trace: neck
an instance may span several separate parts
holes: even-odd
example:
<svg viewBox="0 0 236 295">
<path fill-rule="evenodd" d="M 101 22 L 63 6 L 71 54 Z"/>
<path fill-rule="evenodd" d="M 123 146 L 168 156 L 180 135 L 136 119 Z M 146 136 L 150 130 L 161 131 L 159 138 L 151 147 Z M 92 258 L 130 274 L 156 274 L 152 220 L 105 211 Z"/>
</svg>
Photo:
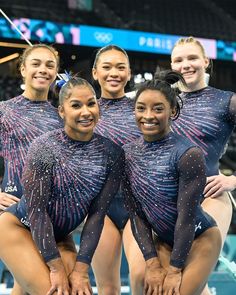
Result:
<svg viewBox="0 0 236 295">
<path fill-rule="evenodd" d="M 47 101 L 48 99 L 48 92 L 37 91 L 33 91 L 26 90 L 23 92 L 23 96 L 27 97 L 29 100 L 34 101 Z"/>
<path fill-rule="evenodd" d="M 102 91 L 101 96 L 102 98 L 107 99 L 119 99 L 125 96 L 125 92 L 119 93 L 120 94 L 114 93 L 103 93 Z"/>
<path fill-rule="evenodd" d="M 197 84 L 184 86 L 181 82 L 181 84 L 179 88 L 181 91 L 182 92 L 194 92 L 204 88 L 208 86 L 207 85 L 205 82 L 202 82 Z"/>
</svg>

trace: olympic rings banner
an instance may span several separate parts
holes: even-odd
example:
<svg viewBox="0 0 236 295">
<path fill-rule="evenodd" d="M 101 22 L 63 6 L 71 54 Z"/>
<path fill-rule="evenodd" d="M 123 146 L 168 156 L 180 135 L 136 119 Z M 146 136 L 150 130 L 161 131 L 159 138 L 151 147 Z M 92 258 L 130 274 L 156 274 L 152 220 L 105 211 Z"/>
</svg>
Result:
<svg viewBox="0 0 236 295">
<path fill-rule="evenodd" d="M 47 21 L 23 18 L 11 20 L 29 40 L 42 42 L 46 42 L 52 44 L 56 43 L 78 45 L 96 47 L 101 47 L 110 44 L 116 44 L 127 50 L 169 55 L 175 43 L 181 36 L 162 34 L 146 32 L 117 29 L 110 28 L 71 24 L 63 24 Z M 225 60 L 236 61 L 236 42 L 230 42 L 219 40 L 198 38 L 203 44 L 206 50 L 206 53 L 209 58 Z M 0 17 L 0 38 L 23 39 L 5 19 Z"/>
</svg>

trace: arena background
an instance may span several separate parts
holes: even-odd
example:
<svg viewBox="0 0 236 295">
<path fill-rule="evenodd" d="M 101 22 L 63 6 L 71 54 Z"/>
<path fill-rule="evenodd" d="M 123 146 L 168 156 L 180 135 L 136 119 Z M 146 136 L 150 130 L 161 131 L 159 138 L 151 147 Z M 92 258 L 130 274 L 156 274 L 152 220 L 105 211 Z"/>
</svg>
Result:
<svg viewBox="0 0 236 295">
<path fill-rule="evenodd" d="M 65 70 L 74 72 L 91 81 L 91 69 L 95 51 L 98 47 L 111 43 L 116 43 L 126 48 L 130 58 L 132 73 L 131 83 L 127 87 L 127 91 L 131 90 L 134 84 L 151 77 L 157 67 L 165 69 L 169 68 L 170 58 L 169 52 L 174 40 L 180 36 L 192 36 L 209 40 L 209 44 L 213 59 L 213 66 L 209 85 L 228 90 L 236 91 L 236 0 L 149 0 L 144 1 L 130 0 L 117 1 L 107 0 L 49 0 L 45 1 L 15 0 L 8 1 L 0 0 L 0 8 L 26 36 L 33 43 L 43 42 L 54 45 L 59 51 L 61 58 L 61 73 Z M 22 82 L 17 67 L 17 58 L 27 44 L 6 19 L 0 13 L 0 100 L 6 100 L 21 93 Z M 212 294 L 223 295 L 229 295 L 236 294 L 236 282 L 228 268 L 234 269 L 236 277 L 236 267 L 219 262 L 215 271 L 210 279 L 210 283 Z M 221 160 L 221 168 L 223 173 L 230 175 L 236 171 L 236 137 L 235 132 L 230 140 L 226 153 Z M 231 261 L 236 261 L 236 218 L 234 213 L 229 235 L 223 251 L 224 255 Z M 8 271 L 0 264 L 0 294 L 10 294 L 12 280 Z M 122 274 L 123 294 L 129 294 L 127 265 L 124 259 L 121 272 Z M 139 38 L 137 47 L 132 41 L 135 37 Z M 96 41 L 90 40 L 89 34 L 95 35 Z"/>
</svg>

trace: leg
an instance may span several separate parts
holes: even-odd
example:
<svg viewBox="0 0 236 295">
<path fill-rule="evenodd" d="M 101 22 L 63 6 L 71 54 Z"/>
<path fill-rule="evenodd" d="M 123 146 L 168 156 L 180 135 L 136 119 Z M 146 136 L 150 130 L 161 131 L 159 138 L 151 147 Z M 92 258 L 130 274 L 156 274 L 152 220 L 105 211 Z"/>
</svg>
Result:
<svg viewBox="0 0 236 295">
<path fill-rule="evenodd" d="M 142 295 L 143 293 L 144 282 L 145 268 L 146 264 L 141 251 L 132 233 L 130 222 L 131 221 L 128 221 L 124 229 L 123 236 L 123 240 L 124 248 L 129 267 L 130 279 L 132 294 L 138 295 Z"/>
<path fill-rule="evenodd" d="M 69 235 L 62 241 L 57 244 L 62 260 L 66 270 L 66 273 L 69 275 L 73 269 L 75 264 L 77 253 L 72 236 L 70 235 Z M 14 285 L 12 290 L 11 295 L 27 295 L 23 290 L 16 280 L 14 280 Z"/>
<path fill-rule="evenodd" d="M 6 212 L 0 216 L 0 231 L 2 236 L 4 236 L 4 239 L 0 239 L 0 256 L 6 265 L 13 274 L 18 283 L 22 287 L 24 291 L 30 294 L 39 295 L 45 295 L 50 288 L 50 282 L 49 271 L 47 266 L 43 260 L 36 247 L 32 239 L 30 232 L 22 226 L 18 219 L 10 213 Z"/>
<path fill-rule="evenodd" d="M 202 292 L 210 274 L 213 268 L 214 268 L 219 256 L 221 248 L 221 236 L 220 232 L 217 227 L 214 227 L 209 229 L 202 234 L 196 239 L 194 241 L 187 260 L 186 265 L 183 271 L 181 287 L 180 288 L 180 295 L 200 295 Z M 169 247 L 164 244 L 158 244 L 158 251 L 159 255 L 162 265 L 166 268 L 168 268 L 171 251 Z"/>
<path fill-rule="evenodd" d="M 231 201 L 227 192 L 225 192 L 222 196 L 215 198 L 206 198 L 202 203 L 202 207 L 204 211 L 214 218 L 217 224 L 221 234 L 222 238 L 222 247 L 226 238 L 232 217 L 232 205 Z"/>
<path fill-rule="evenodd" d="M 115 295 L 120 294 L 120 271 L 122 242 L 121 237 L 121 233 L 110 219 L 106 215 L 102 233 L 97 248 L 93 257 L 92 263 L 92 267 L 95 277 L 98 289 L 98 295 Z"/>
<path fill-rule="evenodd" d="M 221 233 L 222 241 L 222 247 L 223 247 L 229 228 L 231 222 L 232 216 L 232 204 L 230 199 L 228 193 L 225 192 L 221 197 L 215 198 L 207 198 L 203 201 L 202 206 L 203 209 L 210 215 L 214 218 L 216 222 Z M 208 286 L 206 285 L 203 292 L 202 291 L 202 295 L 210 295 L 210 292 Z M 224 214 L 221 213 L 224 212 Z"/>
</svg>

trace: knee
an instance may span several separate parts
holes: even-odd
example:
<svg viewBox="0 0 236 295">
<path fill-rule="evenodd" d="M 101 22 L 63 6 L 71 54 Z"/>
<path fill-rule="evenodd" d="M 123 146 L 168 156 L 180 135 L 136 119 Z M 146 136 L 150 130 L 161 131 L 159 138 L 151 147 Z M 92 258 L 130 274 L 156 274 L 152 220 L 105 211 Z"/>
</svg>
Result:
<svg viewBox="0 0 236 295">
<path fill-rule="evenodd" d="M 106 284 L 102 286 L 99 286 L 98 284 L 98 294 L 105 295 L 119 295 L 120 293 L 120 286 L 111 284 L 112 283 L 107 283 L 109 284 Z"/>
<path fill-rule="evenodd" d="M 143 266 L 139 267 L 135 266 L 137 267 L 130 267 L 129 272 L 130 272 L 129 277 L 130 275 L 130 280 L 132 288 L 142 287 L 144 285 L 145 269 Z"/>
</svg>

